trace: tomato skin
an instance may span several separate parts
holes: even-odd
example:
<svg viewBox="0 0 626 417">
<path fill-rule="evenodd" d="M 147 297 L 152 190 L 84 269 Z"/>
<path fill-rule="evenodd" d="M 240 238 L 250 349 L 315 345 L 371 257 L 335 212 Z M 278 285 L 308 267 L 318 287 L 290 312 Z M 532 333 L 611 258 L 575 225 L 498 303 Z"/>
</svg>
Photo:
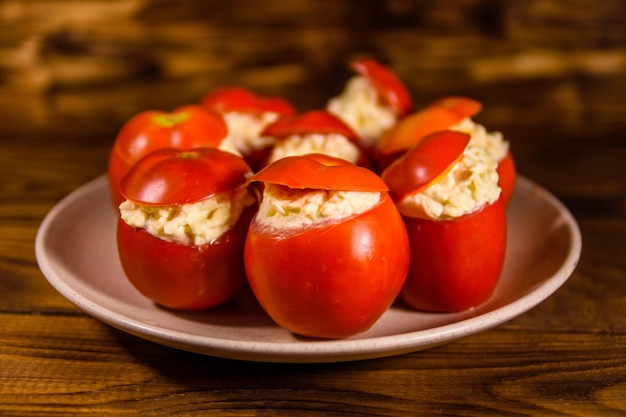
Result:
<svg viewBox="0 0 626 417">
<path fill-rule="evenodd" d="M 217 148 L 227 133 L 227 127 L 222 117 L 215 112 L 204 108 L 198 105 L 185 105 L 169 113 L 155 110 L 147 110 L 139 113 L 128 120 L 117 135 L 109 157 L 108 174 L 113 206 L 117 207 L 125 200 L 121 195 L 119 188 L 120 181 L 128 171 L 140 158 L 153 151 L 161 148 L 172 147 L 183 149 L 188 149 L 201 146 Z"/>
<path fill-rule="evenodd" d="M 408 239 L 403 221 L 388 194 L 383 193 L 381 202 L 370 210 L 351 218 L 290 233 L 271 232 L 254 219 L 251 223 L 245 245 L 244 254 L 245 265 L 250 286 L 260 304 L 275 322 L 287 330 L 299 335 L 318 338 L 342 338 L 362 332 L 370 328 L 393 303 L 402 288 L 408 267 L 409 252 Z"/>
<path fill-rule="evenodd" d="M 147 298 L 160 305 L 177 310 L 202 310 L 222 304 L 236 294 L 247 283 L 243 263 L 243 248 L 248 225 L 252 216 L 253 210 L 249 208 L 242 215 L 234 228 L 228 231 L 213 243 L 200 246 L 190 246 L 163 240 L 153 236 L 144 230 L 131 227 L 120 218 L 117 225 L 117 239 L 119 259 L 127 278 L 136 289 Z"/>
<path fill-rule="evenodd" d="M 447 220 L 434 220 L 404 217 L 410 242 L 411 260 L 408 275 L 400 296 L 402 300 L 415 309 L 436 312 L 459 312 L 479 305 L 487 300 L 492 294 L 497 285 L 503 268 L 507 234 L 505 206 L 501 197 L 494 203 L 458 218 Z"/>
<path fill-rule="evenodd" d="M 507 207 L 514 191 L 517 175 L 514 159 L 511 152 L 509 150 L 504 158 L 499 161 L 498 164 L 497 171 L 499 176 L 499 180 L 498 184 L 501 189 L 501 197 Z"/>
</svg>

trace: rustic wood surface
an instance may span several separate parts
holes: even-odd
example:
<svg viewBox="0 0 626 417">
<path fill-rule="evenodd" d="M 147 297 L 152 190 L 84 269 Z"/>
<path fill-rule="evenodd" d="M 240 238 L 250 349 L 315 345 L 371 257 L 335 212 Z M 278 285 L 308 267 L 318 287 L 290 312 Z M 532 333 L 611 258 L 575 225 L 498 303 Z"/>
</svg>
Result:
<svg viewBox="0 0 626 417">
<path fill-rule="evenodd" d="M 626 4 L 623 0 L 583 1 L 532 0 L 522 1 L 461 0 L 415 1 L 410 0 L 261 2 L 246 1 L 72 0 L 0 0 L 0 387 L 0 416 L 105 415 L 126 416 L 219 415 L 230 416 L 298 415 L 319 416 L 360 415 L 435 415 L 626 416 Z M 303 110 L 320 106 L 344 84 L 348 60 L 367 53 L 392 66 L 407 83 L 418 105 L 447 94 L 465 94 L 483 101 L 485 108 L 477 120 L 509 137 L 521 173 L 549 189 L 574 213 L 583 234 L 583 251 L 579 265 L 567 283 L 551 297 L 527 313 L 499 327 L 430 350 L 375 360 L 321 365 L 266 364 L 231 361 L 174 350 L 118 331 L 82 313 L 49 285 L 36 264 L 34 240 L 43 217 L 64 195 L 105 172 L 109 149 L 118 129 L 133 113 L 150 108 L 167 110 L 195 100 L 214 86 L 235 84 L 285 96 Z"/>
</svg>

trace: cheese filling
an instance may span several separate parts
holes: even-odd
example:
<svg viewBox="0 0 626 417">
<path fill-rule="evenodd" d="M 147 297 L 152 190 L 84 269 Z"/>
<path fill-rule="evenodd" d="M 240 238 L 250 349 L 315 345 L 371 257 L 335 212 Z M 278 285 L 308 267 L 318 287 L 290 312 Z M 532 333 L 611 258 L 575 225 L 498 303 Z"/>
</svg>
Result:
<svg viewBox="0 0 626 417">
<path fill-rule="evenodd" d="M 397 122 L 398 116 L 395 110 L 381 101 L 378 92 L 364 76 L 354 76 L 346 84 L 343 91 L 337 96 L 330 99 L 327 104 L 327 110 L 340 118 L 354 130 L 364 143 L 368 147 L 373 145 L 383 133 L 389 129 Z"/>
<path fill-rule="evenodd" d="M 229 192 L 224 192 L 195 203 L 172 206 L 149 206 L 137 204 L 127 200 L 119 205 L 122 220 L 132 227 L 145 229 L 150 234 L 161 239 L 186 245 L 199 246 L 212 243 L 235 225 L 245 208 L 253 205 L 256 199 L 245 185 Z"/>
<path fill-rule="evenodd" d="M 292 230 L 314 225 L 331 220 L 341 220 L 367 211 L 374 207 L 380 200 L 380 192 L 374 192 L 316 190 L 308 189 L 296 190 L 283 186 L 271 184 L 266 184 L 259 210 L 256 217 L 256 221 L 265 226 L 277 230 Z"/>
<path fill-rule="evenodd" d="M 501 190 L 498 184 L 497 163 L 483 147 L 468 145 L 461 158 L 450 171 L 439 181 L 423 190 L 405 197 L 398 205 L 399 210 L 404 216 L 431 219 L 447 219 L 459 217 L 479 209 L 485 205 L 493 203 L 498 200 Z"/>
<path fill-rule="evenodd" d="M 232 111 L 234 112 L 223 113 L 223 117 L 227 125 L 229 133 L 223 142 L 227 142 L 231 148 L 237 149 L 241 153 L 248 156 L 252 151 L 269 146 L 273 143 L 273 138 L 261 136 L 264 129 L 279 118 L 279 114 L 272 112 L 264 112 L 256 114 Z"/>
<path fill-rule="evenodd" d="M 471 136 L 470 145 L 474 145 L 485 148 L 495 161 L 500 162 L 507 154 L 509 149 L 509 145 L 508 141 L 505 141 L 501 132 L 488 132 L 484 126 L 473 121 L 471 118 L 467 117 L 457 124 L 450 127 L 450 130 L 460 131 L 468 134 Z"/>
<path fill-rule="evenodd" d="M 289 156 L 295 156 L 304 155 L 312 153 L 320 153 L 343 159 L 355 164 L 359 161 L 360 151 L 357 146 L 344 136 L 339 134 L 308 134 L 306 135 L 293 135 L 282 141 L 273 148 L 269 158 L 270 163 L 282 158 Z"/>
</svg>

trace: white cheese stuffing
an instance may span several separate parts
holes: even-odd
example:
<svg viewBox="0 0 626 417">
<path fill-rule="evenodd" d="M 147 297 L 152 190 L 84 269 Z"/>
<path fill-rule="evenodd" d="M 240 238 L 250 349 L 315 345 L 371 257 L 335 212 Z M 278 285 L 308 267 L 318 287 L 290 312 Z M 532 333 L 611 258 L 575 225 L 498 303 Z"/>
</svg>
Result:
<svg viewBox="0 0 626 417">
<path fill-rule="evenodd" d="M 232 148 L 236 149 L 241 153 L 248 156 L 252 151 L 269 146 L 273 143 L 273 139 L 268 137 L 262 136 L 264 129 L 279 118 L 279 114 L 274 112 L 250 113 L 233 111 L 224 113 L 223 116 L 228 128 L 228 134 L 224 141 Z"/>
<path fill-rule="evenodd" d="M 327 104 L 326 109 L 341 119 L 354 130 L 364 143 L 368 147 L 373 145 L 383 133 L 389 129 L 397 122 L 398 116 L 395 110 L 390 106 L 381 101 L 378 92 L 364 76 L 354 76 L 346 84 L 343 91 L 337 96 L 330 99 Z"/>
<path fill-rule="evenodd" d="M 492 158 L 499 162 L 507 155 L 509 149 L 509 145 L 508 141 L 505 141 L 501 132 L 488 132 L 484 126 L 473 121 L 471 118 L 467 117 L 455 125 L 450 127 L 450 130 L 454 130 L 469 134 L 471 136 L 470 145 L 474 145 L 485 148 L 488 151 Z"/>
<path fill-rule="evenodd" d="M 199 246 L 212 243 L 235 225 L 244 209 L 255 203 L 255 198 L 247 187 L 240 187 L 232 191 L 221 193 L 201 201 L 194 203 L 172 206 L 149 206 L 137 204 L 127 200 L 120 204 L 121 219 L 132 227 L 145 229 L 149 233 L 161 239 L 187 245 Z"/>
<path fill-rule="evenodd" d="M 274 146 L 268 160 L 270 163 L 282 158 L 289 156 L 295 156 L 304 155 L 312 153 L 319 153 L 343 159 L 355 164 L 359 161 L 360 151 L 357 146 L 344 136 L 339 134 L 309 134 L 305 135 L 292 135 Z"/>
<path fill-rule="evenodd" d="M 269 228 L 282 231 L 310 226 L 330 220 L 339 220 L 368 211 L 380 201 L 380 192 L 339 191 L 306 189 L 300 190 L 292 189 L 282 186 L 270 184 L 266 184 L 260 206 L 256 218 L 259 223 Z"/>
<path fill-rule="evenodd" d="M 442 219 L 459 217 L 479 209 L 485 205 L 494 203 L 499 198 L 501 190 L 498 184 L 497 163 L 483 147 L 468 145 L 462 157 L 448 173 L 439 181 L 423 190 L 405 197 L 398 205 L 399 210 L 404 216 L 432 219 Z"/>
</svg>

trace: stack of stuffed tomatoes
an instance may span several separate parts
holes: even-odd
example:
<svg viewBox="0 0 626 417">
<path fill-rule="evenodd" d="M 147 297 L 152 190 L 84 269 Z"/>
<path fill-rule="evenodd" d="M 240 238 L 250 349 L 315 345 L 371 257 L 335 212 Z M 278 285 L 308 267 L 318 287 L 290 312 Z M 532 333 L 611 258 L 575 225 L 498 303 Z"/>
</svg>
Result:
<svg viewBox="0 0 626 417">
<path fill-rule="evenodd" d="M 481 103 L 466 97 L 447 96 L 416 111 L 403 81 L 389 68 L 370 58 L 351 62 L 353 73 L 340 93 L 329 99 L 323 108 L 300 112 L 284 98 L 264 96 L 238 86 L 210 91 L 198 103 L 185 105 L 171 112 L 144 111 L 131 118 L 120 131 L 110 154 L 108 171 L 112 202 L 118 212 L 117 237 L 119 257 L 126 277 L 138 291 L 158 305 L 175 310 L 205 310 L 227 302 L 247 286 L 267 313 L 282 328 L 299 335 L 318 338 L 344 338 L 367 330 L 396 302 L 420 311 L 459 312 L 480 305 L 490 298 L 502 273 L 506 243 L 506 209 L 515 185 L 515 167 L 507 140 L 471 119 L 481 111 Z"/>
</svg>

